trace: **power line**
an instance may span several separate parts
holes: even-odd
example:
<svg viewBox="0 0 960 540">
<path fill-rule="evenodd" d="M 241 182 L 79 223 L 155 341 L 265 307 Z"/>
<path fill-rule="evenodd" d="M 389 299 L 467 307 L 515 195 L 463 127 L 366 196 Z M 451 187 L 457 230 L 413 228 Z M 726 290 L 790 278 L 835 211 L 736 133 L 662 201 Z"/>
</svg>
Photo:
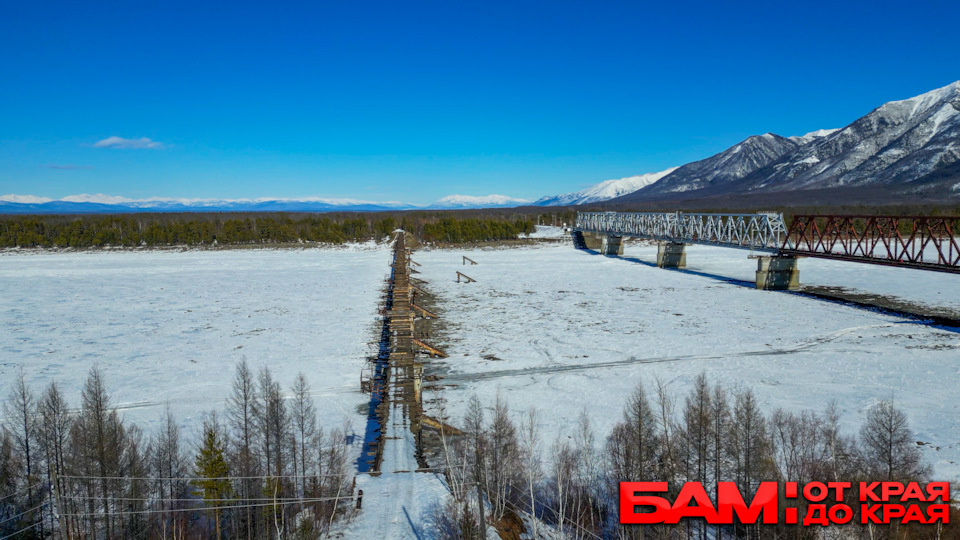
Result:
<svg viewBox="0 0 960 540">
<path fill-rule="evenodd" d="M 32 485 L 26 486 L 6 496 L 0 498 L 0 502 L 16 496 L 24 492 L 37 487 L 41 486 L 45 484 L 45 482 L 39 482 Z"/>
<path fill-rule="evenodd" d="M 190 498 L 138 498 L 116 497 L 88 496 L 61 496 L 60 499 L 79 500 L 107 500 L 113 502 L 166 502 L 243 502 L 247 501 L 264 502 L 298 502 L 308 500 L 308 498 L 297 497 L 269 498 L 240 498 L 218 499 L 208 499 L 200 497 Z M 351 497 L 340 497 L 342 499 Z"/>
<path fill-rule="evenodd" d="M 39 509 L 42 509 L 44 505 L 42 502 L 41 504 L 36 506 L 32 508 L 21 512 L 0 522 L 0 526 L 1 525 L 10 521 Z"/>
<path fill-rule="evenodd" d="M 565 516 L 563 521 L 566 521 L 584 533 L 596 539 L 601 539 L 602 537 L 596 534 L 577 523 L 570 518 Z M 485 485 L 485 482 L 465 481 L 456 486 L 457 491 L 466 491 L 474 488 L 478 485 Z M 551 511 L 558 516 L 557 510 L 534 497 L 532 499 L 535 504 Z M 529 515 L 526 511 L 522 510 L 505 498 L 503 502 L 515 511 Z M 537 519 L 535 515 L 531 515 L 531 519 Z M 453 496 L 451 486 L 447 485 Z M 463 462 L 463 466 L 470 465 Z M 489 500 L 489 493 L 487 497 Z"/>
<path fill-rule="evenodd" d="M 70 517 L 104 517 L 110 515 L 160 514 L 179 512 L 196 512 L 214 510 L 237 509 L 244 508 L 277 506 L 293 504 L 319 502 L 338 500 L 351 500 L 353 497 L 336 497 L 333 498 L 299 499 L 294 501 L 258 504 L 241 505 L 219 506 L 204 508 L 191 508 L 159 510 L 155 509 L 147 510 L 125 511 L 115 511 L 88 513 L 65 513 L 59 515 Z"/>
<path fill-rule="evenodd" d="M 38 526 L 43 523 L 39 521 L 31 525 L 1 538 L 0 540 L 6 540 L 12 538 L 21 533 L 31 529 Z"/>
<path fill-rule="evenodd" d="M 263 480 L 317 478 L 348 477 L 351 474 L 366 474 L 368 473 L 357 472 L 355 473 L 346 473 L 339 475 L 334 474 L 322 475 L 283 475 L 275 476 L 271 475 L 253 476 L 202 477 L 189 476 L 179 477 L 110 477 L 88 476 L 73 476 L 65 475 L 59 477 L 64 479 L 87 480 L 97 480 L 118 481 L 122 480 L 133 481 L 206 481 L 229 480 L 240 480 L 261 479 Z"/>
<path fill-rule="evenodd" d="M 128 476 L 116 477 L 82 476 L 62 475 L 58 478 L 65 479 L 84 480 L 129 481 L 206 481 L 229 480 L 253 480 L 300 479 L 346 477 L 352 475 L 370 475 L 393 474 L 403 472 L 427 472 L 442 471 L 470 466 L 467 462 L 448 466 L 419 468 L 408 471 L 396 471 L 389 473 L 382 471 L 353 471 L 342 474 L 310 475 L 277 475 L 209 477 L 184 476 L 180 477 L 132 477 Z"/>
<path fill-rule="evenodd" d="M 581 531 L 599 540 L 602 537 L 573 521 L 568 522 Z M 527 514 L 527 512 L 519 508 L 508 500 L 504 499 L 504 503 L 512 508 L 514 511 Z M 540 503 L 542 507 L 549 509 L 556 513 L 558 512 L 548 505 Z M 537 498 L 532 498 L 535 504 L 540 502 Z M 531 519 L 537 519 L 535 515 L 531 515 Z M 570 517 L 565 517 L 564 520 L 570 520 Z M 562 520 L 561 522 L 561 529 L 562 527 Z"/>
</svg>

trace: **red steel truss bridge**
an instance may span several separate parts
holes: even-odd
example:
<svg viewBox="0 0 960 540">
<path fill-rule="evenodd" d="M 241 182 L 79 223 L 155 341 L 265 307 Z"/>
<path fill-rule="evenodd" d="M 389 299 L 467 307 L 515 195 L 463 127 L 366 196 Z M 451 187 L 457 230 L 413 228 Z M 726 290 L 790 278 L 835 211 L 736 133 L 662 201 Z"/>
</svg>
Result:
<svg viewBox="0 0 960 540">
<path fill-rule="evenodd" d="M 726 214 L 580 212 L 577 217 L 575 232 L 618 237 L 628 236 L 681 244 L 699 244 L 746 249 L 786 257 L 813 257 L 920 269 L 943 272 L 960 273 L 960 217 L 914 216 L 822 215 L 796 215 L 787 227 L 781 213 Z"/>
<path fill-rule="evenodd" d="M 779 253 L 786 255 L 815 257 L 913 268 L 960 274 L 960 217 L 910 216 L 795 215 Z"/>
</svg>

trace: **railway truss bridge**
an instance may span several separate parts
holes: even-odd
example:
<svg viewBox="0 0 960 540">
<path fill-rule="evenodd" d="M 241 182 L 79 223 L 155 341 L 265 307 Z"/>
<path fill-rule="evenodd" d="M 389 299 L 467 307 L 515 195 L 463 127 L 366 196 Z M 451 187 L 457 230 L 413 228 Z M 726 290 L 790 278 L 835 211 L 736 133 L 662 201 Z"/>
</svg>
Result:
<svg viewBox="0 0 960 540">
<path fill-rule="evenodd" d="M 798 258 L 813 257 L 960 274 L 960 217 L 910 216 L 795 215 L 788 227 L 781 213 L 731 214 L 580 212 L 572 232 L 575 248 L 596 249 L 603 255 L 622 255 L 624 237 L 634 237 L 658 241 L 657 265 L 662 268 L 684 268 L 686 264 L 686 246 L 697 244 L 750 250 L 758 261 L 756 288 L 771 290 L 791 290 L 799 287 Z"/>
</svg>

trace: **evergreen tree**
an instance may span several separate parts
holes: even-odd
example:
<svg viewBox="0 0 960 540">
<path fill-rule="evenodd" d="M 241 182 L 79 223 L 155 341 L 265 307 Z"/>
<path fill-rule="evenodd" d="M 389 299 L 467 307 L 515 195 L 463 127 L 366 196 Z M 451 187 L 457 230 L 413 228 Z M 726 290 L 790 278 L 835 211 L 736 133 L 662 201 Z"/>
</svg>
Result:
<svg viewBox="0 0 960 540">
<path fill-rule="evenodd" d="M 213 507 L 217 540 L 221 539 L 221 512 L 220 507 L 225 506 L 227 501 L 232 496 L 232 485 L 228 478 L 230 471 L 225 455 L 226 445 L 216 419 L 216 414 L 212 413 L 210 418 L 204 422 L 203 431 L 203 441 L 195 460 L 194 474 L 202 479 L 193 482 L 208 505 Z"/>
</svg>

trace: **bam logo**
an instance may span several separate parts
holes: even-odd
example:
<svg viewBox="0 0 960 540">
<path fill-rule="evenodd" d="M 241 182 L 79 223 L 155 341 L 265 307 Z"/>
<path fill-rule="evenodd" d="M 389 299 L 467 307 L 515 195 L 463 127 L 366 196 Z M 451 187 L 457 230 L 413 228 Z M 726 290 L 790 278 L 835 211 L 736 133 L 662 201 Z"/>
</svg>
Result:
<svg viewBox="0 0 960 540">
<path fill-rule="evenodd" d="M 762 514 L 762 523 L 777 524 L 778 512 L 778 486 L 776 482 L 761 482 L 749 507 L 745 502 L 736 484 L 732 482 L 718 482 L 718 503 L 716 509 L 700 482 L 686 482 L 673 504 L 660 496 L 640 495 L 638 493 L 663 493 L 668 491 L 668 482 L 620 482 L 620 522 L 626 524 L 655 524 L 659 523 L 676 524 L 684 517 L 694 517 L 705 518 L 709 524 L 731 524 L 735 513 L 742 523 L 755 523 Z M 654 511 L 636 512 L 637 507 L 652 507 Z M 695 502 L 696 506 L 691 506 L 691 502 Z"/>
<path fill-rule="evenodd" d="M 923 489 L 918 483 L 882 482 L 860 482 L 858 491 L 859 507 L 856 512 L 847 502 L 852 502 L 852 498 L 843 496 L 854 492 L 851 482 L 809 482 L 800 489 L 797 482 L 785 482 L 784 498 L 806 503 L 802 524 L 806 526 L 851 523 L 889 523 L 894 520 L 927 524 L 936 522 L 949 523 L 949 484 L 945 482 L 931 482 Z M 717 503 L 715 507 L 701 482 L 685 482 L 673 504 L 663 497 L 649 494 L 668 492 L 668 482 L 620 482 L 620 522 L 624 524 L 677 524 L 682 518 L 702 518 L 709 524 L 732 524 L 735 516 L 742 523 L 777 524 L 779 517 L 779 484 L 775 482 L 761 482 L 748 505 L 734 482 L 719 482 L 717 486 Z M 799 509 L 795 506 L 784 508 L 783 523 L 796 524 L 799 520 Z M 941 503 L 922 506 L 918 503 L 936 503 Z"/>
</svg>

